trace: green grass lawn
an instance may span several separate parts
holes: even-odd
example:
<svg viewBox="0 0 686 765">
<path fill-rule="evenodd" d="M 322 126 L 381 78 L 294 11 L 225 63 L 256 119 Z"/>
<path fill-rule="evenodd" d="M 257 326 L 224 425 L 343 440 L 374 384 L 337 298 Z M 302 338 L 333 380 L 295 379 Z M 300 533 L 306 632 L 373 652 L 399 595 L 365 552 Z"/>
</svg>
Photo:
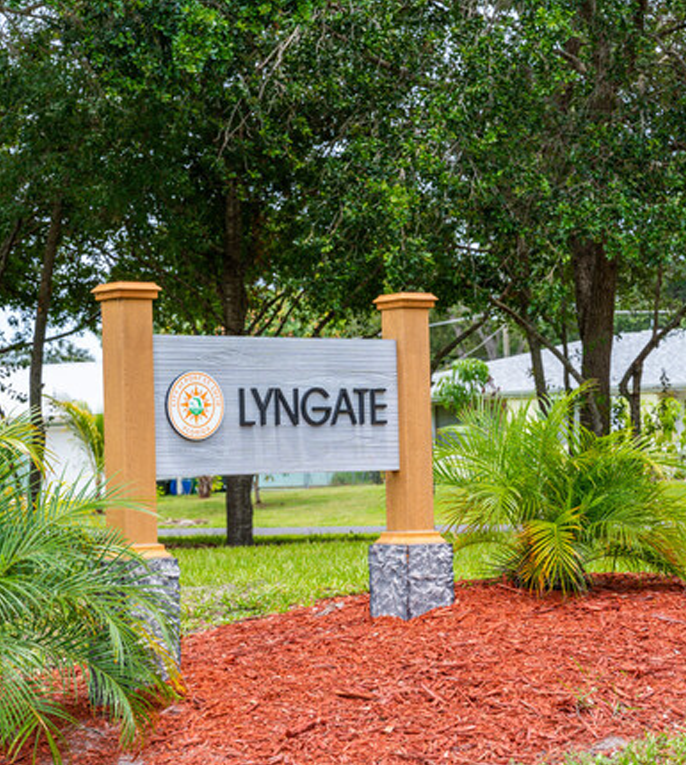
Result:
<svg viewBox="0 0 686 765">
<path fill-rule="evenodd" d="M 299 604 L 309 604 L 320 598 L 363 592 L 368 590 L 367 549 L 376 536 L 318 537 L 257 539 L 253 547 L 226 548 L 218 538 L 164 540 L 180 563 L 182 574 L 182 608 L 184 630 L 191 631 L 252 616 L 282 611 Z M 255 527 L 354 526 L 385 526 L 385 490 L 383 485 L 359 485 L 298 489 L 262 489 L 263 504 L 255 509 L 254 523 Z M 174 526 L 164 520 L 174 519 L 203 520 L 201 528 L 225 527 L 225 495 L 219 492 L 205 501 L 196 496 L 162 497 L 158 506 L 161 526 Z M 459 578 L 478 575 L 479 571 L 472 561 L 479 558 L 477 554 L 461 556 L 455 567 Z"/>
<path fill-rule="evenodd" d="M 260 539 L 252 547 L 225 547 L 215 538 L 164 540 L 170 551 L 180 562 L 182 588 L 182 627 L 185 632 L 200 630 L 249 617 L 284 611 L 294 606 L 311 604 L 320 598 L 368 592 L 368 548 L 376 536 L 351 535 L 344 537 L 330 535 L 318 537 L 292 537 Z M 457 579 L 473 578 L 481 575 L 478 551 L 466 551 L 455 558 L 455 570 Z"/>
<path fill-rule="evenodd" d="M 262 504 L 254 508 L 254 523 L 256 527 L 284 527 L 370 525 L 376 526 L 385 524 L 385 489 L 383 485 L 365 484 L 361 485 L 289 489 L 261 489 Z M 166 496 L 159 499 L 158 506 L 161 527 L 175 526 L 170 521 L 183 519 L 204 521 L 201 527 L 225 527 L 225 494 L 218 493 L 205 500 L 198 499 L 196 495 L 178 496 Z"/>
<path fill-rule="evenodd" d="M 326 597 L 364 592 L 368 587 L 367 549 L 373 538 L 355 537 L 347 539 L 304 538 L 258 541 L 254 546 L 230 548 L 219 546 L 196 548 L 169 548 L 179 561 L 182 578 L 182 623 L 184 631 L 193 631 L 254 616 L 284 611 L 294 606 L 309 604 Z"/>
<path fill-rule="evenodd" d="M 262 504 L 254 509 L 254 526 L 266 528 L 320 526 L 374 526 L 385 525 L 385 489 L 383 485 L 362 484 L 358 485 L 290 489 L 261 489 Z M 198 528 L 224 528 L 226 515 L 224 493 L 216 493 L 204 501 L 194 495 L 166 496 L 158 499 L 159 527 L 175 527 L 174 521 L 185 520 L 202 521 Z M 436 491 L 436 518 L 439 523 L 442 519 L 443 505 L 447 491 L 439 486 Z"/>
</svg>

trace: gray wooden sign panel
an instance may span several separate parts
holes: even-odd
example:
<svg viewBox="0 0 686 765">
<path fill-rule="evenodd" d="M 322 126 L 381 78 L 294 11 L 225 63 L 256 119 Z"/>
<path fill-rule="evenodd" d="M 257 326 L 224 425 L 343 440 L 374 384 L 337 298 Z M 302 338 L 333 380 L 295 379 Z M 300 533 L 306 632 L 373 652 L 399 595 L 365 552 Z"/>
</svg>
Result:
<svg viewBox="0 0 686 765">
<path fill-rule="evenodd" d="M 158 479 L 209 474 L 223 475 L 276 472 L 397 470 L 399 466 L 396 355 L 394 340 L 365 340 L 168 336 L 154 336 L 156 452 Z M 224 397 L 224 418 L 215 432 L 204 440 L 187 440 L 171 426 L 165 403 L 171 386 L 181 375 L 197 370 L 213 377 Z"/>
</svg>

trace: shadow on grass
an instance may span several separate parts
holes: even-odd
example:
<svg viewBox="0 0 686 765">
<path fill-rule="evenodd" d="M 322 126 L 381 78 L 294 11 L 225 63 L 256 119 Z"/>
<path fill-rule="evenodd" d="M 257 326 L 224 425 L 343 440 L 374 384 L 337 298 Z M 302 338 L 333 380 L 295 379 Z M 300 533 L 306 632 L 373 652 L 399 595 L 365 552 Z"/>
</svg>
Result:
<svg viewBox="0 0 686 765">
<path fill-rule="evenodd" d="M 366 542 L 372 543 L 378 538 L 379 534 L 317 534 L 312 536 L 296 535 L 290 535 L 263 537 L 255 537 L 252 547 L 267 547 L 285 545 L 304 545 L 324 543 L 349 542 Z M 225 536 L 207 535 L 195 535 L 191 537 L 165 537 L 163 541 L 166 547 L 173 550 L 174 548 L 186 549 L 220 548 L 226 546 Z"/>
</svg>

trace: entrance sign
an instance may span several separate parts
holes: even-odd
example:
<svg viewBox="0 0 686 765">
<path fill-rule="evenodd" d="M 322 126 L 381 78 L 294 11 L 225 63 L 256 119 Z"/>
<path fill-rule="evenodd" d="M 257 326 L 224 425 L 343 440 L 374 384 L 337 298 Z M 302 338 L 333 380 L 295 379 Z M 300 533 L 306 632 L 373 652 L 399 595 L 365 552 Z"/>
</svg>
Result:
<svg viewBox="0 0 686 765">
<path fill-rule="evenodd" d="M 157 478 L 214 474 L 222 475 L 277 472 L 398 470 L 399 466 L 396 343 L 392 340 L 264 338 L 225 336 L 158 336 L 153 337 Z"/>
<path fill-rule="evenodd" d="M 152 283 L 117 282 L 98 286 L 93 292 L 102 306 L 105 427 L 105 463 L 109 486 L 117 491 L 120 500 L 107 510 L 107 525 L 116 528 L 165 580 L 178 612 L 178 564 L 158 541 L 155 510 L 157 497 L 156 477 L 314 470 L 386 470 L 386 530 L 369 550 L 371 616 L 390 615 L 408 619 L 454 601 L 452 549 L 435 530 L 433 508 L 428 313 L 437 299 L 426 293 L 385 294 L 374 301 L 382 316 L 382 340 L 323 340 L 223 337 L 153 337 L 152 305 L 161 288 Z"/>
</svg>

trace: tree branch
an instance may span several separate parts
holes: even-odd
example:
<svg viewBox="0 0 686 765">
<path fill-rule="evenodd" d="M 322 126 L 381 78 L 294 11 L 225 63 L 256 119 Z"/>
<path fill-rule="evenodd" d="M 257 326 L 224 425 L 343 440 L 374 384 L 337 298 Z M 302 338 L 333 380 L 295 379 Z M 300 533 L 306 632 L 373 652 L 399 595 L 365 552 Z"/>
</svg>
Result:
<svg viewBox="0 0 686 765">
<path fill-rule="evenodd" d="M 72 335 L 77 334 L 85 329 L 89 328 L 93 322 L 97 319 L 100 313 L 99 308 L 91 314 L 82 322 L 74 328 L 57 334 L 45 339 L 45 344 L 63 339 Z M 26 348 L 32 345 L 32 341 L 21 341 L 0 349 L 0 356 L 10 352 Z"/>
<path fill-rule="evenodd" d="M 256 336 L 264 335 L 276 320 L 284 304 L 288 298 L 288 293 L 282 292 L 277 303 L 271 302 L 270 307 L 271 313 L 262 325 L 252 327 L 252 333 Z"/>
<path fill-rule="evenodd" d="M 490 311 L 485 311 L 480 318 L 464 330 L 456 337 L 440 349 L 435 355 L 431 361 L 431 373 L 433 374 L 437 369 L 442 360 L 453 350 L 482 326 L 490 317 Z"/>
<path fill-rule="evenodd" d="M 554 53 L 562 58 L 569 63 L 576 72 L 582 75 L 586 75 L 588 72 L 586 65 L 575 55 L 563 48 L 554 49 Z"/>
<path fill-rule="evenodd" d="M 261 334 L 261 332 L 256 332 L 255 330 L 259 323 L 264 317 L 267 312 L 277 303 L 282 304 L 287 297 L 287 292 L 285 291 L 279 293 L 270 299 L 264 302 L 260 310 L 248 326 L 246 330 L 246 335 Z"/>
<path fill-rule="evenodd" d="M 672 25 L 658 32 L 656 36 L 660 39 L 663 39 L 668 36 L 676 32 L 686 29 L 686 20 Z"/>
<path fill-rule="evenodd" d="M 631 378 L 638 374 L 644 362 L 650 353 L 657 347 L 667 334 L 678 327 L 686 316 L 686 305 L 684 305 L 664 327 L 658 332 L 654 332 L 649 340 L 634 359 L 623 376 L 619 384 L 619 389 L 622 396 L 629 399 L 628 383 Z"/>
<path fill-rule="evenodd" d="M 35 12 L 44 8 L 45 4 L 41 2 L 38 2 L 26 8 L 19 8 L 15 6 L 9 6 L 4 4 L 0 4 L 0 14 L 10 14 L 34 18 L 44 18 Z"/>
<path fill-rule="evenodd" d="M 491 303 L 513 319 L 517 323 L 534 337 L 546 348 L 550 351 L 553 355 L 563 366 L 563 368 L 568 370 L 572 378 L 580 385 L 584 384 L 584 379 L 571 362 L 558 348 L 543 335 L 539 331 L 534 324 L 530 322 L 507 305 L 497 298 L 489 297 Z M 594 397 L 589 394 L 588 399 L 589 405 L 594 422 L 594 427 L 600 427 L 601 419 L 600 413 Z M 686 313 L 686 306 L 684 310 Z"/>
<path fill-rule="evenodd" d="M 275 336 L 279 336 L 286 324 L 292 313 L 298 305 L 300 301 L 305 294 L 303 289 L 294 299 L 291 304 L 287 310 L 281 321 L 273 334 Z"/>
</svg>

